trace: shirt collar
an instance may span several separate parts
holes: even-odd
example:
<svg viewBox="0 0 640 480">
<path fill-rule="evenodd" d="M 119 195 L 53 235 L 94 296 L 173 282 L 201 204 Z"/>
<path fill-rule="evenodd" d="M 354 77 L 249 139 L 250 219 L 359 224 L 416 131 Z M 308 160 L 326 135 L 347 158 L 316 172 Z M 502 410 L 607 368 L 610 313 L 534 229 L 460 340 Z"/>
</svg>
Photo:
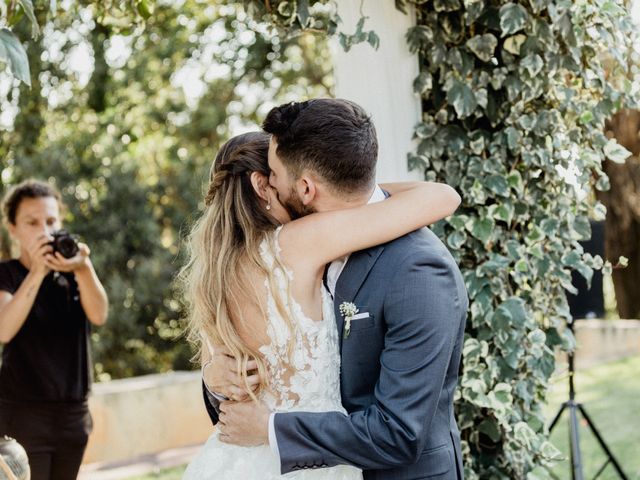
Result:
<svg viewBox="0 0 640 480">
<path fill-rule="evenodd" d="M 376 186 L 368 202 L 368 204 L 376 203 L 382 201 L 386 199 L 386 196 L 383 191 L 378 184 Z"/>
</svg>

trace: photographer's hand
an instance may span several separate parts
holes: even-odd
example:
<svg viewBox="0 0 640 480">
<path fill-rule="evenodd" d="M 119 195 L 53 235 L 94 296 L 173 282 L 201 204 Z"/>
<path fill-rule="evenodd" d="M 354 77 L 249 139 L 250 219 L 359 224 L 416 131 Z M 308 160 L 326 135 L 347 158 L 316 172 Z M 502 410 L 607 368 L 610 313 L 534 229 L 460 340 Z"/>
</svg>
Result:
<svg viewBox="0 0 640 480">
<path fill-rule="evenodd" d="M 40 235 L 32 241 L 30 245 L 27 247 L 30 265 L 29 266 L 30 273 L 34 274 L 39 278 L 43 278 L 51 271 L 51 267 L 47 264 L 52 257 L 53 249 L 50 243 L 53 238 L 49 235 Z"/>
<path fill-rule="evenodd" d="M 106 322 L 108 314 L 108 299 L 105 291 L 94 269 L 89 257 L 90 253 L 89 247 L 83 243 L 78 243 L 79 251 L 74 257 L 68 259 L 64 257 L 58 252 L 48 258 L 47 265 L 55 271 L 64 272 L 73 272 L 78 285 L 81 305 L 89 321 L 95 325 L 102 325 Z"/>
<path fill-rule="evenodd" d="M 77 272 L 78 270 L 87 269 L 90 267 L 90 259 L 89 261 L 90 250 L 86 244 L 82 243 L 78 243 L 78 252 L 73 258 L 65 258 L 61 253 L 57 252 L 54 254 L 47 256 L 46 263 L 49 268 L 55 271 L 62 272 Z"/>
</svg>

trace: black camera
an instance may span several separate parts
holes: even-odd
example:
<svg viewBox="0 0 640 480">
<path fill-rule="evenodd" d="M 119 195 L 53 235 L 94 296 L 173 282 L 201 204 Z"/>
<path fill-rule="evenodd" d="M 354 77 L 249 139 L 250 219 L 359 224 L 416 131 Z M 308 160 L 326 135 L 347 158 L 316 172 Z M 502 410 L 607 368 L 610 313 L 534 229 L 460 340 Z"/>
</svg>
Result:
<svg viewBox="0 0 640 480">
<path fill-rule="evenodd" d="M 74 257 L 78 253 L 79 249 L 76 237 L 65 230 L 60 230 L 52 233 L 53 240 L 49 243 L 53 248 L 54 253 L 59 252 L 64 257 L 68 259 Z"/>
</svg>

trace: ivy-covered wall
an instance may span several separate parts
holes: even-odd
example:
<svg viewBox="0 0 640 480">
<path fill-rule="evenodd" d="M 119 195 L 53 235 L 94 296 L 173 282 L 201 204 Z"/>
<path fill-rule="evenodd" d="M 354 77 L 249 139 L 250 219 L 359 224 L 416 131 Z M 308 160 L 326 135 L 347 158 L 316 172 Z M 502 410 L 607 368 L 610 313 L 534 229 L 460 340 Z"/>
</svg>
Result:
<svg viewBox="0 0 640 480">
<path fill-rule="evenodd" d="M 594 268 L 611 269 L 610 263 L 583 253 L 579 241 L 590 237 L 589 218 L 603 219 L 606 209 L 593 198 L 593 189 L 608 189 L 608 180 L 601 167 L 605 157 L 622 163 L 630 153 L 603 135 L 604 121 L 636 96 L 627 73 L 627 48 L 633 32 L 622 0 L 533 0 L 511 1 L 489 0 L 395 0 L 398 9 L 416 8 L 418 23 L 406 33 L 408 47 L 420 57 L 421 72 L 412 85 L 398 85 L 398 89 L 411 88 L 422 98 L 423 118 L 414 132 L 420 144 L 408 157 L 412 167 L 424 170 L 426 178 L 450 183 L 461 193 L 464 202 L 457 214 L 434 228 L 454 253 L 464 273 L 471 302 L 456 409 L 464 443 L 466 478 L 547 478 L 546 466 L 559 456 L 548 440 L 543 408 L 554 366 L 554 348 L 573 349 L 573 339 L 566 328 L 570 315 L 564 291 L 574 291 L 570 276 L 574 269 L 590 280 Z M 246 1 L 255 14 L 277 26 L 287 36 L 306 28 L 334 33 L 339 29 L 339 8 L 331 1 Z M 363 17 L 355 32 L 339 32 L 344 48 L 363 40 L 376 47 L 377 36 L 366 29 L 367 2 L 363 2 Z"/>
</svg>

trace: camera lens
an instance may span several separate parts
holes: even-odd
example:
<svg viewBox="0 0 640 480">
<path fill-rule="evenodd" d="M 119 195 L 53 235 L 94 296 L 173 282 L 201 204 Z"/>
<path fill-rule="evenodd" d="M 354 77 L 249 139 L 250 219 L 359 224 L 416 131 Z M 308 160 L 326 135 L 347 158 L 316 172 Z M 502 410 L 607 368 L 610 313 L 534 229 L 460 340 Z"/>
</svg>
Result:
<svg viewBox="0 0 640 480">
<path fill-rule="evenodd" d="M 65 230 L 61 230 L 53 234 L 54 240 L 52 241 L 52 245 L 55 252 L 59 252 L 63 257 L 68 258 L 72 258 L 78 253 L 79 249 L 78 245 L 74 237 L 70 233 Z"/>
<path fill-rule="evenodd" d="M 59 239 L 57 247 L 58 251 L 66 258 L 71 258 L 75 256 L 78 252 L 78 248 L 77 244 L 73 238 L 69 237 L 66 237 Z"/>
</svg>

